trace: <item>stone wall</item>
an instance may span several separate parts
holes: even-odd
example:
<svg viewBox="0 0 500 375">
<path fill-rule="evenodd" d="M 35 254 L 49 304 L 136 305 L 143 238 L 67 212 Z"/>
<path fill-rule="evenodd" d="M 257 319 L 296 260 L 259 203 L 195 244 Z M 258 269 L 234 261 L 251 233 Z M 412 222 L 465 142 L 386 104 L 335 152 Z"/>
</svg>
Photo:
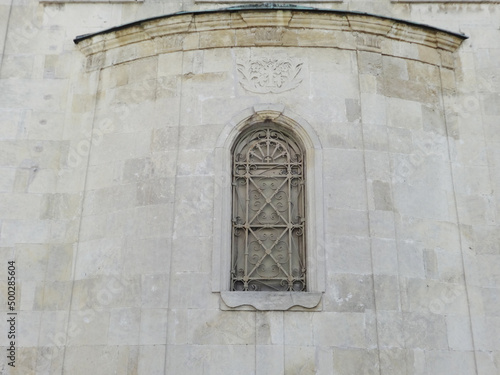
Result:
<svg viewBox="0 0 500 375">
<path fill-rule="evenodd" d="M 397 1 L 344 1 L 324 5 L 337 11 L 314 11 L 303 9 L 237 9 L 206 13 L 222 4 L 128 3 L 19 3 L 0 5 L 0 43 L 4 43 L 0 74 L 0 248 L 3 312 L 0 345 L 7 352 L 7 260 L 16 260 L 17 292 L 16 368 L 10 367 L 5 354 L 0 357 L 1 374 L 315 374 L 497 374 L 500 370 L 500 320 L 499 315 L 500 229 L 497 223 L 500 181 L 499 44 L 498 4 L 419 4 Z M 322 293 L 316 306 L 256 311 L 250 302 L 232 306 L 220 298 L 226 287 L 229 226 L 224 224 L 228 208 L 227 161 L 232 137 L 257 118 L 283 122 L 310 140 L 309 182 L 314 188 L 308 199 L 310 273 L 317 278 L 309 291 Z M 156 18 L 103 32 L 108 27 L 184 9 L 194 12 Z M 281 68 L 280 86 L 262 78 L 266 74 L 276 75 Z M 357 13 L 352 11 L 375 12 L 385 17 Z M 269 69 L 255 72 L 252 63 Z"/>
</svg>

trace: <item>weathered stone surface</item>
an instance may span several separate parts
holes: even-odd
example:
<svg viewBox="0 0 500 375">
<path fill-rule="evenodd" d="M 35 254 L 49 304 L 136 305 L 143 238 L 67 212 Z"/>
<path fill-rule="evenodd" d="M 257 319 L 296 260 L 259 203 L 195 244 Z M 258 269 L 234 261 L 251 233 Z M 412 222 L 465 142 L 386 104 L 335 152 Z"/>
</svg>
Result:
<svg viewBox="0 0 500 375">
<path fill-rule="evenodd" d="M 500 242 L 498 222 L 500 215 L 500 94 L 497 4 L 458 5 L 453 3 L 401 5 L 399 1 L 344 1 L 328 12 L 291 7 L 206 11 L 208 5 L 187 3 L 100 4 L 39 4 L 30 0 L 0 7 L 0 259 L 16 261 L 16 307 L 18 311 L 15 369 L 0 356 L 1 374 L 282 374 L 460 374 L 497 375 L 500 367 Z M 307 293 L 259 294 L 229 292 L 231 218 L 231 189 L 231 141 L 247 126 L 276 120 L 302 141 L 306 156 L 306 189 Z M 0 303 L 8 306 L 8 269 L 0 265 Z M 80 39 L 76 47 L 69 39 L 153 15 L 157 17 Z M 436 29 L 463 30 L 470 38 Z M 10 344 L 5 334 L 0 340 L 4 353 Z M 185 13 L 160 18 L 156 15 L 181 11 Z M 7 333 L 7 321 L 1 321 L 0 330 Z"/>
</svg>

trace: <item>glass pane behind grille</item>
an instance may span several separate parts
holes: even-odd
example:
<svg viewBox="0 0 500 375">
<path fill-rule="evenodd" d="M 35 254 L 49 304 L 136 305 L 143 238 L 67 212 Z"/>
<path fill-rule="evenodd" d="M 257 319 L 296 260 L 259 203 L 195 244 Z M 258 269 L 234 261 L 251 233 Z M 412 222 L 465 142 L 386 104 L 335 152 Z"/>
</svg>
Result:
<svg viewBox="0 0 500 375">
<path fill-rule="evenodd" d="M 279 131 L 273 126 L 262 126 L 244 134 L 236 145 L 233 155 L 233 212 L 232 221 L 233 229 L 232 252 L 231 289 L 245 291 L 306 291 L 305 246 L 304 184 L 304 153 L 297 143 L 283 131 Z"/>
</svg>

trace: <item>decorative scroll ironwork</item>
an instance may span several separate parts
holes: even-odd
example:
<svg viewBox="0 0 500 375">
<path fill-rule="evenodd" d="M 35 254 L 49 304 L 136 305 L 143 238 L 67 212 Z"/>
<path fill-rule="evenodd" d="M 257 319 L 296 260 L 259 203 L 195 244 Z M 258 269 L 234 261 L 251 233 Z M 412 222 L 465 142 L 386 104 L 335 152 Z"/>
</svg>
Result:
<svg viewBox="0 0 500 375">
<path fill-rule="evenodd" d="M 290 136 L 271 125 L 259 127 L 244 134 L 237 143 L 233 153 L 233 175 L 232 179 L 233 199 L 232 224 L 233 232 L 232 243 L 231 290 L 252 291 L 306 291 L 306 285 L 304 163 L 304 153 L 299 145 Z"/>
</svg>

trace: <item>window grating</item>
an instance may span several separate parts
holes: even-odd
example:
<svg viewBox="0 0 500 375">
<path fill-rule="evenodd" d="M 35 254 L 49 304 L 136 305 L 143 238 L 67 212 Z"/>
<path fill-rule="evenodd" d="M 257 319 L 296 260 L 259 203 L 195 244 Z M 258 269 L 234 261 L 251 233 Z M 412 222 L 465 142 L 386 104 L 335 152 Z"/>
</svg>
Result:
<svg viewBox="0 0 500 375">
<path fill-rule="evenodd" d="M 233 196 L 232 227 L 231 290 L 244 291 L 306 291 L 305 231 L 304 152 L 297 142 L 284 131 L 270 123 L 255 127 L 243 134 L 237 142 L 233 152 L 232 191 Z"/>
</svg>

